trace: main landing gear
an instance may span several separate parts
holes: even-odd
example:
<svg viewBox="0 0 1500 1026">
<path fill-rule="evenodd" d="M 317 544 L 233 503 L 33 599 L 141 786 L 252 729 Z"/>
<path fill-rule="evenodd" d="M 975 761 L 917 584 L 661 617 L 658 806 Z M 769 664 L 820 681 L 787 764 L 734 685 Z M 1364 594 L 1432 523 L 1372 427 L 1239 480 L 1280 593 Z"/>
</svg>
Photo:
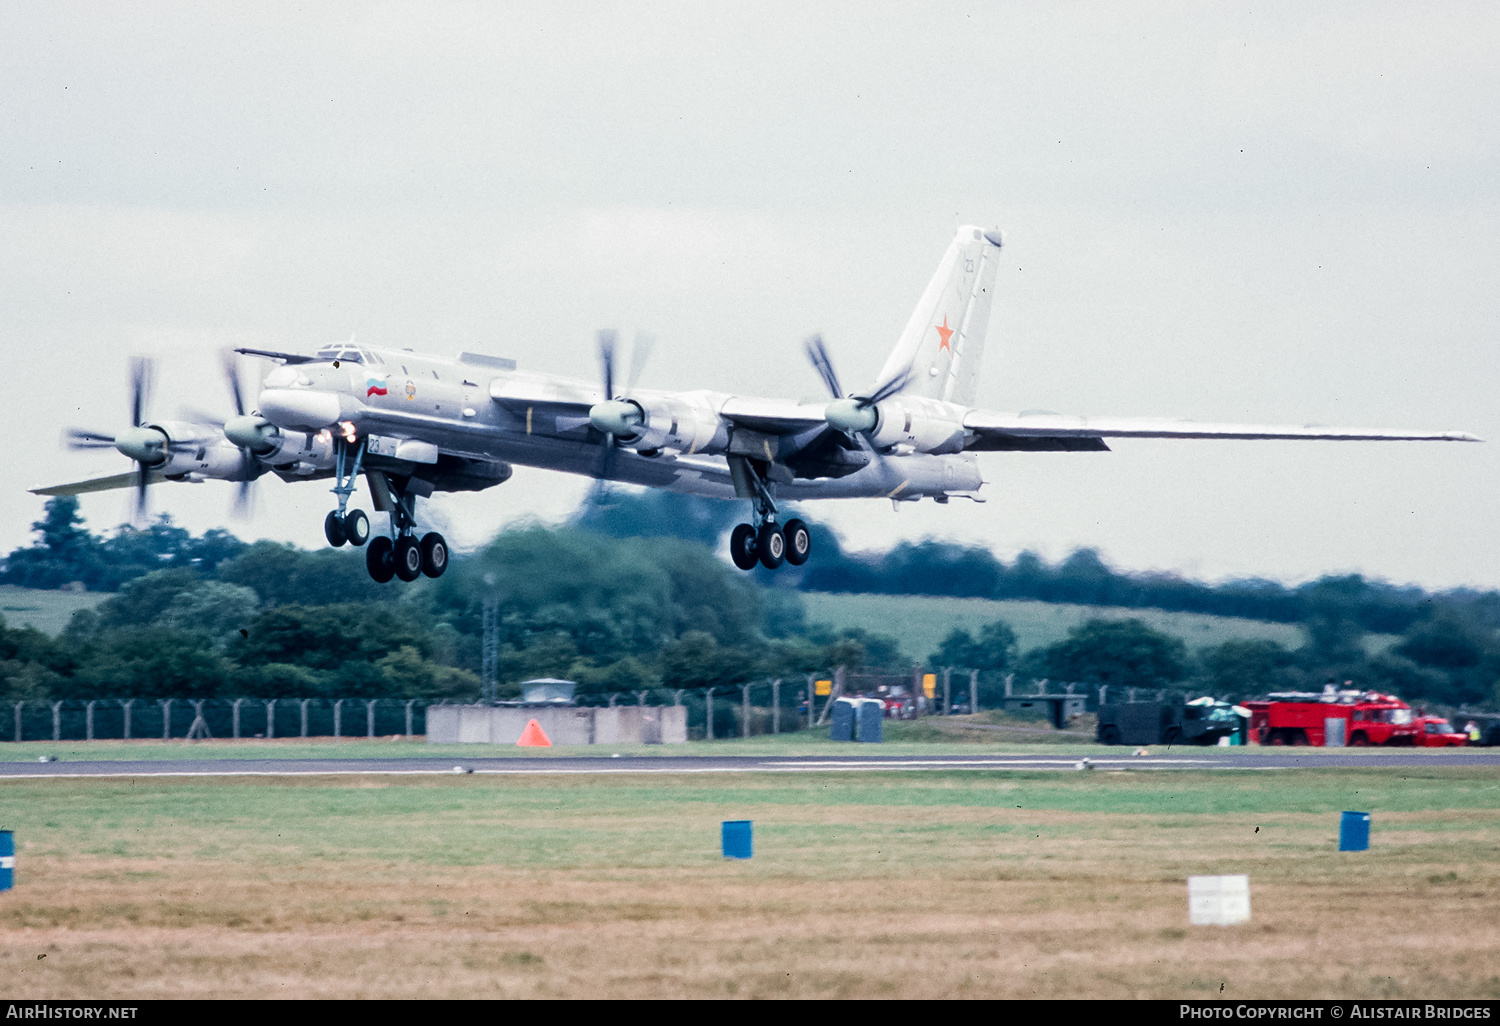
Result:
<svg viewBox="0 0 1500 1026">
<path fill-rule="evenodd" d="M 734 528 L 730 537 L 730 551 L 732 560 L 739 569 L 750 570 L 758 563 L 769 569 L 777 569 L 785 562 L 797 566 L 804 564 L 810 556 L 811 542 L 809 530 L 802 520 L 794 518 L 781 525 L 777 523 L 777 513 L 770 484 L 757 473 L 751 475 L 752 491 L 752 523 L 742 523 Z"/>
<path fill-rule="evenodd" d="M 423 574 L 433 578 L 441 576 L 448 567 L 449 551 L 442 535 L 432 531 L 418 539 L 414 519 L 415 494 L 408 487 L 397 487 L 383 474 L 376 474 L 389 493 L 384 504 L 377 495 L 376 508 L 388 507 L 395 537 L 379 536 L 370 541 L 369 519 L 361 509 L 346 510 L 362 466 L 365 442 L 352 443 L 338 440 L 335 453 L 335 486 L 332 490 L 338 500 L 338 509 L 327 514 L 324 525 L 325 535 L 331 546 L 339 547 L 346 542 L 357 547 L 369 543 L 366 549 L 367 571 L 376 583 L 388 583 L 394 576 L 410 583 Z"/>
</svg>

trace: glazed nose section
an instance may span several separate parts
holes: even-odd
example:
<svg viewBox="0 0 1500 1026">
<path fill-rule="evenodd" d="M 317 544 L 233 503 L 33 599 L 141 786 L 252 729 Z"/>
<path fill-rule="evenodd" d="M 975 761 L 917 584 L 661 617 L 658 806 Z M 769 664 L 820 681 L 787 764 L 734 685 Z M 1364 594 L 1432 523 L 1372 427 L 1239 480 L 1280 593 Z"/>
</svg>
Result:
<svg viewBox="0 0 1500 1026">
<path fill-rule="evenodd" d="M 268 422 L 282 428 L 310 431 L 317 431 L 334 424 L 340 419 L 341 409 L 338 394 L 312 390 L 270 389 L 262 392 L 259 399 L 261 414 Z"/>
</svg>

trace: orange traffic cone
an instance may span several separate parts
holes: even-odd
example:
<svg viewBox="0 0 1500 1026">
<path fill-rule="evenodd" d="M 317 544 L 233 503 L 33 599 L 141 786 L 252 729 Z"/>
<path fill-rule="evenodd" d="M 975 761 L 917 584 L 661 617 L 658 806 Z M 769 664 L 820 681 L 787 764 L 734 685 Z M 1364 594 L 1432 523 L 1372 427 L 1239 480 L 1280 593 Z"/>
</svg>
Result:
<svg viewBox="0 0 1500 1026">
<path fill-rule="evenodd" d="M 536 719 L 532 718 L 528 722 L 516 744 L 523 747 L 551 747 L 551 741 Z"/>
</svg>

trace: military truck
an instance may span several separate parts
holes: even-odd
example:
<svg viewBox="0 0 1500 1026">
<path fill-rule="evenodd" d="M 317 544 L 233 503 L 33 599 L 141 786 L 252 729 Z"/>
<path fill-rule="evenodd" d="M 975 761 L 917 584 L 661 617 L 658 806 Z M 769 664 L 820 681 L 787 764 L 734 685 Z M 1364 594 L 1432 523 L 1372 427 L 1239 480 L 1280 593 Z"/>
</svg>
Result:
<svg viewBox="0 0 1500 1026">
<path fill-rule="evenodd" d="M 1099 706 L 1096 739 L 1100 743 L 1114 745 L 1194 744 L 1215 745 L 1221 738 L 1234 736 L 1240 732 L 1242 719 L 1230 704 L 1202 698 L 1189 703 L 1180 695 L 1163 695 L 1154 701 L 1103 702 Z"/>
</svg>

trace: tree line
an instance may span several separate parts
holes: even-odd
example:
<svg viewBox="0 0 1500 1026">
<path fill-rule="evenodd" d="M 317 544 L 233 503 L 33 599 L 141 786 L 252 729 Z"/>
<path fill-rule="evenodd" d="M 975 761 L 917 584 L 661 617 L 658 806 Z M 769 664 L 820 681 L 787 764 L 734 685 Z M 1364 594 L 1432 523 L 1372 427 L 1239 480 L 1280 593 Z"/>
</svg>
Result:
<svg viewBox="0 0 1500 1026">
<path fill-rule="evenodd" d="M 912 661 L 980 669 L 986 695 L 1008 674 L 1098 684 L 1183 687 L 1235 698 L 1279 690 L 1319 690 L 1328 679 L 1451 705 L 1491 702 L 1500 676 L 1500 593 L 1429 593 L 1349 576 L 1329 577 L 1293 589 L 1268 581 L 1217 585 L 1114 571 L 1086 549 L 1053 566 L 1026 552 L 1008 565 L 983 548 L 936 542 L 902 543 L 883 553 L 847 553 L 832 530 L 814 523 L 816 559 L 798 572 L 740 574 L 713 554 L 735 517 L 735 506 L 663 492 L 613 493 L 586 502 L 567 525 L 509 530 L 454 564 L 446 576 L 393 591 L 369 581 L 360 552 L 243 541 L 220 529 L 195 537 L 163 515 L 147 528 L 96 535 L 82 523 L 76 498 L 53 498 L 34 528 L 37 540 L 0 561 L 0 583 L 53 589 L 74 584 L 112 593 L 93 610 L 78 612 L 60 637 L 0 625 L 0 690 L 13 699 L 99 696 L 464 697 L 478 693 L 484 594 L 491 592 L 500 612 L 500 680 L 512 694 L 518 681 L 543 675 L 578 680 L 585 693 L 723 685 L 846 667 L 908 671 Z M 799 591 L 816 589 L 1045 600 L 1219 613 L 1301 624 L 1307 641 L 1294 649 L 1266 641 L 1232 641 L 1195 652 L 1137 619 L 1088 620 L 1055 645 L 1020 653 L 1009 625 L 999 621 L 974 634 L 956 630 L 932 653 L 905 653 L 895 637 L 809 624 Z M 1399 635 L 1389 647 L 1374 644 L 1369 634 Z"/>
<path fill-rule="evenodd" d="M 498 603 L 501 695 L 517 695 L 519 681 L 545 675 L 577 680 L 584 693 L 738 684 L 771 676 L 794 676 L 834 666 L 899 665 L 903 658 L 895 639 L 808 624 L 796 593 L 773 594 L 725 564 L 701 543 L 665 537 L 617 539 L 573 525 L 506 530 L 484 549 L 455 560 L 445 577 L 391 590 L 371 582 L 358 549 L 307 550 L 268 541 L 247 544 L 218 531 L 194 538 L 163 516 L 141 532 L 123 527 L 106 539 L 86 530 L 73 497 L 50 500 L 33 545 L 13 552 L 0 569 L 0 583 L 57 587 L 77 581 L 119 584 L 95 609 L 77 611 L 59 637 L 0 624 L 0 691 L 13 700 L 104 696 L 179 697 L 470 697 L 478 694 L 485 594 Z"/>
</svg>

